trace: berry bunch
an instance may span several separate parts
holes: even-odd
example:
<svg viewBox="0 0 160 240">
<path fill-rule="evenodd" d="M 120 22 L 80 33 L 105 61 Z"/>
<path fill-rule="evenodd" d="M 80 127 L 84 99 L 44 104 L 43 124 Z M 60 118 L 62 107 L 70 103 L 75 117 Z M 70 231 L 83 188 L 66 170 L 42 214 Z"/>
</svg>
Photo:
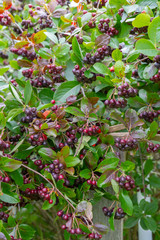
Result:
<svg viewBox="0 0 160 240">
<path fill-rule="evenodd" d="M 6 223 L 8 222 L 9 214 L 8 214 L 4 212 L 0 212 L 0 220 L 1 220 Z"/>
<path fill-rule="evenodd" d="M 18 142 L 21 137 L 20 134 L 15 135 L 17 136 L 11 136 L 9 139 L 10 142 Z"/>
<path fill-rule="evenodd" d="M 153 60 L 155 62 L 154 66 L 158 68 L 159 70 L 160 66 L 160 55 L 156 55 Z"/>
<path fill-rule="evenodd" d="M 8 55 L 4 53 L 1 51 L 0 52 L 0 57 L 4 59 L 8 59 Z"/>
<path fill-rule="evenodd" d="M 106 5 L 104 4 L 109 0 L 105 0 L 101 1 L 95 1 L 94 0 L 93 5 L 96 9 L 98 7 L 99 8 L 103 8 L 101 7 Z"/>
<path fill-rule="evenodd" d="M 6 14 L 0 14 L 0 25 L 6 26 L 10 26 L 12 21 L 11 18 L 12 17 L 10 17 Z"/>
<path fill-rule="evenodd" d="M 18 49 L 13 47 L 11 48 L 10 49 L 11 52 L 20 56 L 26 57 L 27 58 L 32 61 L 37 58 L 37 55 L 35 51 L 31 51 L 24 48 Z"/>
<path fill-rule="evenodd" d="M 76 76 L 77 80 L 77 81 L 82 82 L 90 83 L 95 80 L 96 80 L 96 76 L 94 73 L 92 78 L 87 78 L 84 73 L 87 69 L 84 67 L 83 66 L 80 70 L 79 65 L 75 65 L 74 69 L 72 70 L 74 75 Z"/>
<path fill-rule="evenodd" d="M 119 31 L 116 29 L 112 27 L 109 27 L 109 25 L 110 19 L 108 18 L 106 19 L 101 19 L 99 24 L 98 25 L 99 32 L 100 31 L 103 33 L 105 33 L 109 35 L 110 36 L 118 35 Z"/>
<path fill-rule="evenodd" d="M 62 173 L 64 169 L 64 165 L 61 163 L 60 163 L 58 159 L 56 159 L 53 161 L 54 162 L 50 164 L 45 170 L 52 174 L 52 175 L 55 180 L 56 181 L 60 180 L 64 180 L 64 184 L 65 186 L 69 186 L 70 184 L 69 180 L 65 178 L 63 174 Z"/>
<path fill-rule="evenodd" d="M 121 17 L 123 15 L 124 9 L 125 8 L 120 8 L 118 11 L 118 13 Z"/>
<path fill-rule="evenodd" d="M 160 114 L 160 110 L 156 111 L 158 112 L 154 111 L 147 111 L 149 112 L 145 111 L 144 111 L 139 114 L 139 118 L 141 119 L 145 119 L 144 120 L 149 122 L 153 122 L 154 118 L 157 118 Z"/>
<path fill-rule="evenodd" d="M 93 125 L 94 126 L 90 126 L 83 128 L 79 128 L 76 130 L 80 133 L 83 133 L 85 135 L 91 136 L 98 133 L 101 133 L 101 130 L 99 126 Z"/>
<path fill-rule="evenodd" d="M 29 108 L 25 109 L 25 112 L 26 116 L 21 118 L 21 121 L 24 123 L 31 123 L 33 120 L 37 115 L 37 110 L 34 106 L 33 108 Z"/>
<path fill-rule="evenodd" d="M 45 69 L 45 73 L 49 73 L 51 76 L 53 80 L 53 82 L 58 83 L 58 82 L 62 82 L 63 80 L 62 75 L 63 67 L 61 66 L 57 66 L 53 64 L 48 64 Z"/>
<path fill-rule="evenodd" d="M 158 144 L 154 145 L 151 141 L 148 145 L 147 151 L 148 153 L 153 152 L 158 152 L 160 149 L 160 144 Z"/>
<path fill-rule="evenodd" d="M 122 97 L 122 96 L 126 98 L 133 97 L 135 97 L 137 95 L 138 91 L 138 90 L 131 87 L 132 88 L 129 88 L 129 84 L 128 83 L 124 83 L 124 84 L 118 87 L 118 95 Z"/>
<path fill-rule="evenodd" d="M 138 70 L 136 69 L 132 71 L 132 77 L 136 78 L 139 77 L 138 72 Z"/>
<path fill-rule="evenodd" d="M 90 233 L 88 236 L 89 239 L 95 239 L 100 240 L 102 237 L 103 236 L 98 233 Z"/>
<path fill-rule="evenodd" d="M 53 202 L 53 201 L 50 196 L 50 193 L 48 188 L 44 187 L 44 184 L 42 183 L 41 182 L 40 187 L 39 185 L 36 189 L 32 189 L 28 188 L 24 191 L 22 193 L 23 195 L 28 197 L 32 199 L 38 200 L 39 199 L 43 199 L 44 201 L 47 200 L 51 205 Z"/>
<path fill-rule="evenodd" d="M 33 27 L 35 25 L 30 21 L 32 20 L 22 20 L 21 25 L 25 28 L 23 29 L 27 29 Z"/>
<path fill-rule="evenodd" d="M 85 63 L 90 64 L 94 64 L 94 63 L 102 61 L 105 57 L 106 56 L 110 56 L 112 52 L 111 47 L 109 46 L 104 45 L 103 47 L 97 49 L 97 50 L 93 56 L 91 56 L 91 53 L 86 53 L 86 55 L 83 60 Z"/>
<path fill-rule="evenodd" d="M 11 240 L 24 240 L 21 238 L 17 238 L 19 239 L 15 238 L 13 237 L 15 236 L 11 236 Z"/>
<path fill-rule="evenodd" d="M 124 176 L 119 177 L 121 178 L 117 177 L 115 179 L 117 183 L 118 183 L 120 187 L 126 189 L 128 191 L 130 191 L 136 187 L 135 185 L 135 181 L 129 176 L 124 177 Z"/>
<path fill-rule="evenodd" d="M 32 77 L 33 69 L 31 67 L 30 69 L 26 69 L 22 71 L 23 76 L 25 76 L 27 78 L 31 78 Z"/>
<path fill-rule="evenodd" d="M 3 182 L 8 183 L 12 180 L 7 176 L 8 177 L 4 177 L 0 176 L 0 182 Z"/>
<path fill-rule="evenodd" d="M 45 145 L 46 146 L 47 145 L 47 141 L 45 140 L 47 140 L 47 136 L 45 134 L 41 133 L 37 133 L 37 134 L 32 135 L 28 138 L 28 142 L 32 143 L 30 144 L 34 146 L 38 146 Z"/>
<path fill-rule="evenodd" d="M 147 33 L 148 29 L 148 26 L 146 26 L 144 27 L 139 28 L 135 27 L 130 31 L 130 35 L 131 33 L 132 35 L 138 33 L 139 34 L 143 33 Z"/>
<path fill-rule="evenodd" d="M 89 179 L 88 181 L 87 179 L 87 184 L 90 185 L 95 188 L 97 186 L 97 182 L 98 181 Z"/>
<path fill-rule="evenodd" d="M 62 6 L 64 6 L 66 4 L 66 0 L 57 0 L 57 3 Z M 70 3 L 70 1 L 67 1 L 67 3 Z"/>
<path fill-rule="evenodd" d="M 115 212 L 114 219 L 120 220 L 120 219 L 124 218 L 126 214 L 124 212 L 122 208 L 118 208 Z M 108 209 L 107 207 L 103 207 L 103 209 L 102 209 L 105 216 L 110 217 L 112 216 L 114 209 L 115 208 Z"/>
<path fill-rule="evenodd" d="M 83 38 L 81 37 L 77 34 L 76 37 L 79 44 L 82 44 L 83 42 Z"/>
<path fill-rule="evenodd" d="M 48 166 L 48 164 L 46 165 L 45 163 L 45 166 L 42 162 L 42 160 L 35 160 L 34 163 L 37 167 L 38 166 L 39 169 L 41 170 L 46 167 Z"/>
<path fill-rule="evenodd" d="M 104 104 L 108 107 L 111 108 L 125 108 L 127 105 L 127 101 L 124 99 L 117 100 L 113 99 L 109 100 L 105 100 Z"/>
<path fill-rule="evenodd" d="M 66 142 L 67 145 L 71 145 L 72 148 L 74 145 L 72 145 L 78 142 L 78 137 L 77 139 L 76 134 L 77 132 L 75 128 L 74 130 L 72 126 L 70 126 L 68 130 L 66 132 L 67 139 Z M 64 144 L 63 143 L 59 143 L 59 148 L 63 148 L 64 146 Z"/>
<path fill-rule="evenodd" d="M 91 28 L 95 28 L 96 26 L 95 20 L 91 20 L 88 22 L 88 26 Z"/>
<path fill-rule="evenodd" d="M 47 16 L 47 15 L 43 15 L 39 17 L 41 18 L 38 20 L 38 22 L 40 25 L 39 24 L 40 29 L 48 28 L 52 28 L 53 26 L 53 21 L 51 20 L 52 19 Z"/>
<path fill-rule="evenodd" d="M 0 150 L 8 149 L 10 146 L 10 144 L 9 143 L 4 141 L 1 139 L 0 140 Z"/>
<path fill-rule="evenodd" d="M 30 81 L 32 86 L 37 87 L 51 87 L 52 85 L 51 81 L 50 81 L 44 78 L 46 77 L 43 76 L 39 76 L 37 77 L 34 79 L 33 79 Z"/>
<path fill-rule="evenodd" d="M 159 83 L 160 81 L 160 70 L 158 70 L 158 73 L 151 77 L 150 80 L 156 83 Z"/>
<path fill-rule="evenodd" d="M 137 140 L 133 138 L 124 139 L 118 138 L 116 138 L 115 141 L 116 142 L 115 146 L 122 151 L 130 151 L 136 149 L 138 146 Z"/>
<path fill-rule="evenodd" d="M 16 88 L 17 84 L 17 83 L 14 78 L 13 80 L 12 78 L 11 82 Z"/>
</svg>

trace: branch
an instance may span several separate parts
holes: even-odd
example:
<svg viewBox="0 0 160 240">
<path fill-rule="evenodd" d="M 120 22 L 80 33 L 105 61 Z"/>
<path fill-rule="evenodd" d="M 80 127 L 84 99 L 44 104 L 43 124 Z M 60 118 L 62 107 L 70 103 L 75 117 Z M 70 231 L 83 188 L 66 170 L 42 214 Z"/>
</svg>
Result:
<svg viewBox="0 0 160 240">
<path fill-rule="evenodd" d="M 63 194 L 64 193 L 62 193 L 54 186 L 52 182 L 51 182 L 45 177 L 40 173 L 33 169 L 32 169 L 29 167 L 23 164 L 20 165 L 23 166 L 25 168 L 26 168 L 31 171 L 40 176 L 48 182 L 52 187 L 54 192 L 56 192 L 60 195 L 66 200 L 64 201 L 67 201 L 70 206 L 75 210 L 75 208 L 72 204 Z"/>
<path fill-rule="evenodd" d="M 143 161 L 143 157 L 140 146 L 140 143 L 138 143 L 138 146 L 139 154 L 141 162 L 142 176 L 143 186 L 144 194 L 144 198 L 146 198 L 145 191 L 145 181 L 144 172 Z"/>
</svg>

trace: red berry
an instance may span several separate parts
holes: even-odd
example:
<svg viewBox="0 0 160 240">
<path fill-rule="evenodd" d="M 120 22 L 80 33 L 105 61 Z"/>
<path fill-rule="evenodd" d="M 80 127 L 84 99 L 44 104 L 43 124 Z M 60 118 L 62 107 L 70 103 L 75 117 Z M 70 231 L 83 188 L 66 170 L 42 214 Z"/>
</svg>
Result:
<svg viewBox="0 0 160 240">
<path fill-rule="evenodd" d="M 90 185 L 92 185 L 92 181 L 91 180 L 87 180 L 87 184 Z"/>
<path fill-rule="evenodd" d="M 64 177 L 61 173 L 58 178 L 59 180 L 63 180 L 64 178 Z"/>
<path fill-rule="evenodd" d="M 3 208 L 3 205 L 4 204 L 0 203 L 0 209 Z"/>
<path fill-rule="evenodd" d="M 53 200 L 51 198 L 49 201 L 49 204 L 52 204 L 53 202 Z"/>
<path fill-rule="evenodd" d="M 59 217 L 63 215 L 63 211 L 61 210 L 57 212 L 57 214 Z"/>
<path fill-rule="evenodd" d="M 51 103 L 54 104 L 55 104 L 55 100 L 51 100 Z"/>
</svg>

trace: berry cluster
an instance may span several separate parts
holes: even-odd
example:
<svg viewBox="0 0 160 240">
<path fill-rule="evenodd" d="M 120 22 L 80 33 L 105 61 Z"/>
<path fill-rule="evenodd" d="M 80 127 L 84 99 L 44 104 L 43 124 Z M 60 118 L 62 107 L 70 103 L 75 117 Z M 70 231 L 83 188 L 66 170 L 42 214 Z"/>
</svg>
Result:
<svg viewBox="0 0 160 240">
<path fill-rule="evenodd" d="M 136 33 L 140 34 L 143 33 L 147 33 L 148 29 L 148 26 L 144 26 L 146 27 L 142 27 L 140 28 L 134 27 L 130 32 L 130 34 L 135 34 Z"/>
<path fill-rule="evenodd" d="M 124 151 L 130 151 L 136 149 L 138 146 L 137 140 L 133 138 L 126 139 L 116 138 L 115 140 L 116 144 L 115 145 L 119 150 Z"/>
<path fill-rule="evenodd" d="M 124 9 L 125 8 L 120 8 L 118 11 L 118 13 L 121 17 L 123 15 Z"/>
<path fill-rule="evenodd" d="M 43 199 L 44 201 L 47 200 L 51 205 L 53 202 L 53 201 L 50 197 L 49 189 L 43 186 L 45 185 L 42 183 L 41 182 L 40 187 L 39 185 L 36 189 L 32 189 L 28 188 L 23 192 L 21 193 L 24 195 L 32 199 L 38 200 L 39 199 Z"/>
<path fill-rule="evenodd" d="M 113 99 L 109 100 L 105 100 L 104 104 L 108 107 L 111 108 L 125 108 L 127 105 L 127 101 L 124 99 L 117 100 Z"/>
<path fill-rule="evenodd" d="M 118 208 L 115 212 L 114 219 L 120 220 L 120 219 L 124 218 L 126 214 L 124 212 L 122 208 Z M 112 216 L 114 209 L 115 208 L 108 209 L 107 207 L 103 207 L 103 209 L 102 209 L 105 216 L 110 217 Z"/>
<path fill-rule="evenodd" d="M 83 38 L 81 37 L 77 34 L 76 37 L 79 44 L 82 44 L 83 42 Z"/>
<path fill-rule="evenodd" d="M 64 169 L 64 165 L 61 163 L 60 163 L 58 159 L 56 159 L 53 161 L 54 162 L 50 164 L 45 170 L 52 174 L 52 175 L 55 180 L 56 181 L 60 180 L 64 180 L 64 184 L 65 186 L 69 186 L 70 184 L 69 180 L 65 178 L 63 174 L 62 173 Z"/>
<path fill-rule="evenodd" d="M 95 1 L 94 0 L 93 5 L 96 9 L 98 7 L 99 8 L 103 8 L 101 7 L 106 5 L 104 4 L 109 0 L 106 0 L 102 1 Z"/>
<path fill-rule="evenodd" d="M 130 151 L 136 149 L 138 146 L 137 140 L 133 138 L 126 139 L 116 138 L 115 141 L 116 142 L 115 146 L 122 151 Z"/>
<path fill-rule="evenodd" d="M 64 6 L 66 4 L 66 0 L 57 0 L 57 3 L 62 6 Z M 71 3 L 70 2 L 70 0 L 67 0 L 67 4 Z"/>
<path fill-rule="evenodd" d="M 26 69 L 22 71 L 23 76 L 25 76 L 27 78 L 31 78 L 33 73 L 33 69 L 31 67 L 30 69 Z"/>
<path fill-rule="evenodd" d="M 97 186 L 97 182 L 98 181 L 94 180 L 89 179 L 88 181 L 87 179 L 87 184 L 93 186 L 91 187 L 96 187 Z"/>
<path fill-rule="evenodd" d="M 99 126 L 93 125 L 94 126 L 90 126 L 83 128 L 78 128 L 77 130 L 79 133 L 83 133 L 85 135 L 91 136 L 97 133 L 101 133 L 101 130 Z"/>
<path fill-rule="evenodd" d="M 158 144 L 154 145 L 151 141 L 148 145 L 147 151 L 148 153 L 153 152 L 158 152 L 160 149 L 160 144 Z"/>
<path fill-rule="evenodd" d="M 52 85 L 51 81 L 50 81 L 46 79 L 44 78 L 46 77 L 40 76 L 36 77 L 33 81 L 33 79 L 30 81 L 32 86 L 37 87 L 51 87 Z"/>
<path fill-rule="evenodd" d="M 95 239 L 100 240 L 102 237 L 103 236 L 98 233 L 90 233 L 88 236 L 89 239 Z"/>
<path fill-rule="evenodd" d="M 32 61 L 37 58 L 37 56 L 36 52 L 32 51 L 28 51 L 27 49 L 23 48 L 19 49 L 12 47 L 10 50 L 11 52 L 20 56 L 26 57 L 27 58 Z"/>
<path fill-rule="evenodd" d="M 53 80 L 53 82 L 57 83 L 62 81 L 63 80 L 61 76 L 63 69 L 63 67 L 61 66 L 57 66 L 53 64 L 48 64 L 45 69 L 45 72 L 51 74 L 51 76 Z"/>
<path fill-rule="evenodd" d="M 4 212 L 0 212 L 0 220 L 1 220 L 6 223 L 7 223 L 9 216 L 10 215 Z"/>
<path fill-rule="evenodd" d="M 21 121 L 24 123 L 31 123 L 33 120 L 37 115 L 37 110 L 34 106 L 33 108 L 29 108 L 25 109 L 25 112 L 26 116 L 21 118 Z"/>
<path fill-rule="evenodd" d="M 124 84 L 118 87 L 118 95 L 121 96 L 126 97 L 124 98 L 135 97 L 137 95 L 138 91 L 138 90 L 131 87 L 132 88 L 129 88 L 129 84 L 128 83 L 124 83 Z"/>
<path fill-rule="evenodd" d="M 45 145 L 46 146 L 47 145 L 47 141 L 45 140 L 47 140 L 47 136 L 45 134 L 41 133 L 37 133 L 37 134 L 32 135 L 28 138 L 28 142 L 32 143 L 30 144 L 34 146 L 38 146 Z"/>
<path fill-rule="evenodd" d="M 22 20 L 21 25 L 25 28 L 23 29 L 27 29 L 33 27 L 35 25 L 30 21 L 32 20 Z"/>
<path fill-rule="evenodd" d="M 4 53 L 1 51 L 0 52 L 0 57 L 4 59 L 8 59 L 8 55 Z"/>
<path fill-rule="evenodd" d="M 106 19 L 101 19 L 99 24 L 98 25 L 98 29 L 103 33 L 105 33 L 109 35 L 110 36 L 118 35 L 119 31 L 116 29 L 112 27 L 109 27 L 109 25 L 110 19 L 108 18 Z"/>
<path fill-rule="evenodd" d="M 90 64 L 94 64 L 94 63 L 102 61 L 105 57 L 106 56 L 110 56 L 112 52 L 111 47 L 109 46 L 104 45 L 103 47 L 97 49 L 97 50 L 93 56 L 91 56 L 91 53 L 86 53 L 86 55 L 83 60 L 85 63 Z"/>
<path fill-rule="evenodd" d="M 127 191 L 131 191 L 132 188 L 133 190 L 136 186 L 135 185 L 135 181 L 129 176 L 124 177 L 124 176 L 119 177 L 121 178 L 117 177 L 115 179 L 117 183 L 118 183 L 120 187 L 126 189 Z"/>
<path fill-rule="evenodd" d="M 136 78 L 139 77 L 138 72 L 138 70 L 136 69 L 132 71 L 132 77 Z"/>
<path fill-rule="evenodd" d="M 10 146 L 11 145 L 7 142 L 4 142 L 1 138 L 0 140 L 0 150 L 8 149 Z"/>
<path fill-rule="evenodd" d="M 41 170 L 49 165 L 47 164 L 44 165 L 42 162 L 42 160 L 35 160 L 34 163 L 37 167 L 38 166 L 39 169 Z"/>
<path fill-rule="evenodd" d="M 41 18 L 38 20 L 38 22 L 40 25 L 39 24 L 40 29 L 48 28 L 52 28 L 53 26 L 53 22 L 50 18 L 49 19 L 47 15 L 43 15 L 39 17 Z"/>
<path fill-rule="evenodd" d="M 160 81 L 160 70 L 158 70 L 158 73 L 151 77 L 150 80 L 156 83 L 159 83 Z"/>
<path fill-rule="evenodd" d="M 0 14 L 0 25 L 6 26 L 10 26 L 12 21 L 11 18 L 12 17 L 10 17 L 6 14 Z"/>
<path fill-rule="evenodd" d="M 87 78 L 84 73 L 87 69 L 84 67 L 83 66 L 80 70 L 79 65 L 75 65 L 74 69 L 72 70 L 74 75 L 76 76 L 77 80 L 77 81 L 82 82 L 90 83 L 95 80 L 96 80 L 96 76 L 94 73 L 92 78 Z"/>
<path fill-rule="evenodd" d="M 11 240 L 24 240 L 21 238 L 17 238 L 19 239 L 15 238 L 13 237 L 15 236 L 11 236 Z"/>
<path fill-rule="evenodd" d="M 139 118 L 141 119 L 145 119 L 144 120 L 149 122 L 153 122 L 154 118 L 155 118 L 159 117 L 157 116 L 160 115 L 160 110 L 156 111 L 158 112 L 152 111 L 147 111 L 149 112 L 145 111 L 144 111 L 139 114 Z"/>
<path fill-rule="evenodd" d="M 7 176 L 8 177 L 4 177 L 0 176 L 0 182 L 3 182 L 8 183 L 12 180 Z"/>
<path fill-rule="evenodd" d="M 91 28 L 95 28 L 96 26 L 95 20 L 91 20 L 88 22 L 88 26 Z"/>
<path fill-rule="evenodd" d="M 20 134 L 15 135 L 17 136 L 11 136 L 9 139 L 10 142 L 18 142 L 21 137 Z"/>
<path fill-rule="evenodd" d="M 158 68 L 159 70 L 160 66 L 160 55 L 156 55 L 153 60 L 155 62 L 154 66 Z"/>
</svg>

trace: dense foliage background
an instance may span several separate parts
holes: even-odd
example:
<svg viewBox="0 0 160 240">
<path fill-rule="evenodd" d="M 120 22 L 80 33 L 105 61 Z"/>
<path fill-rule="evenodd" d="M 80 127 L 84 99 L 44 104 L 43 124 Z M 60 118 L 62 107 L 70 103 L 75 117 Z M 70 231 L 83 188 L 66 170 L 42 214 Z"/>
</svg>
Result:
<svg viewBox="0 0 160 240">
<path fill-rule="evenodd" d="M 21 239 L 26 240 L 37 239 L 101 239 L 103 234 L 108 230 L 106 226 L 99 223 L 95 223 L 92 212 L 94 206 L 102 197 L 112 201 L 111 206 L 104 206 L 100 214 L 105 214 L 111 230 L 114 230 L 114 220 L 124 219 L 124 240 L 136 239 L 138 220 L 143 229 L 152 231 L 156 240 L 160 238 L 159 190 L 160 186 L 159 170 L 160 150 L 160 39 L 160 19 L 159 14 L 160 2 L 155 0 L 118 0 L 85 1 L 53 0 L 17 1 L 5 0 L 0 2 L 0 103 L 0 233 L 1 239 Z M 141 192 L 143 199 L 138 203 L 137 192 Z"/>
</svg>

